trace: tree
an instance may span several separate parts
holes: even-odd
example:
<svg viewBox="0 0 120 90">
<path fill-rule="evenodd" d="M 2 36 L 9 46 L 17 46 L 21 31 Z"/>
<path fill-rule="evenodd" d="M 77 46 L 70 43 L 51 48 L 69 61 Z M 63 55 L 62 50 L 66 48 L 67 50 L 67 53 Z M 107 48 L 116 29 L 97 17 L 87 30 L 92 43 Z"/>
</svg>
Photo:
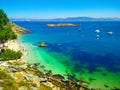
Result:
<svg viewBox="0 0 120 90">
<path fill-rule="evenodd" d="M 10 27 L 5 27 L 1 30 L 0 31 L 0 40 L 3 41 L 15 39 L 17 38 L 17 35 L 12 31 Z"/>
<path fill-rule="evenodd" d="M 9 21 L 8 17 L 7 16 L 5 12 L 4 14 L 4 11 L 0 9 L 0 43 L 3 42 L 3 43 L 7 40 L 16 39 L 17 37 L 17 35 L 10 29 L 12 28 L 7 26 L 9 25 L 7 25 Z"/>
<path fill-rule="evenodd" d="M 1 8 L 0 10 L 0 30 L 6 25 L 8 25 L 6 24 L 10 21 L 9 20 L 7 16 L 5 12 L 4 14 L 4 12 Z"/>
</svg>

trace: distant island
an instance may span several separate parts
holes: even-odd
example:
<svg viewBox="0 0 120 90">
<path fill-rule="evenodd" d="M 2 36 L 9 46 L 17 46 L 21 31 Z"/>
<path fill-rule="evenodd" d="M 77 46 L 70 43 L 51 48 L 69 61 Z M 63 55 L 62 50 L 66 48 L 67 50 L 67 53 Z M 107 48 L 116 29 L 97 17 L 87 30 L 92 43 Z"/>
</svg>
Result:
<svg viewBox="0 0 120 90">
<path fill-rule="evenodd" d="M 47 24 L 48 27 L 55 27 L 68 26 L 78 26 L 76 24 L 68 23 L 61 23 L 57 24 Z"/>
<path fill-rule="evenodd" d="M 32 21 L 56 21 L 54 22 L 59 21 L 67 21 L 65 22 L 74 21 L 120 21 L 120 18 L 96 18 L 90 17 L 86 17 L 82 16 L 84 17 L 75 17 L 61 18 L 47 19 L 34 19 L 20 18 L 12 18 L 9 20 L 14 21 L 29 21 L 27 22 Z"/>
</svg>

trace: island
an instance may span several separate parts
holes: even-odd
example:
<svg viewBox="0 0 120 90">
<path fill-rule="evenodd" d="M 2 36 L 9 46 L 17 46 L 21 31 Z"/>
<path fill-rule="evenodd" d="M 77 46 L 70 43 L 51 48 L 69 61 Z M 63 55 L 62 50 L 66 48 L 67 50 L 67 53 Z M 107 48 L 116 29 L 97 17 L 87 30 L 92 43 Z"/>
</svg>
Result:
<svg viewBox="0 0 120 90">
<path fill-rule="evenodd" d="M 57 27 L 70 26 L 79 26 L 77 24 L 69 23 L 60 23 L 56 24 L 47 24 L 47 27 Z"/>
</svg>

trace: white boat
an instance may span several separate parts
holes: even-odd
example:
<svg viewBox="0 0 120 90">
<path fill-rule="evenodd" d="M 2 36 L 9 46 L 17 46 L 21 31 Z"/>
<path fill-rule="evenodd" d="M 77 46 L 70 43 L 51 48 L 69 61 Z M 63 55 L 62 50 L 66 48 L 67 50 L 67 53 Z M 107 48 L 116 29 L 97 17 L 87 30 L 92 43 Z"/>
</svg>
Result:
<svg viewBox="0 0 120 90">
<path fill-rule="evenodd" d="M 98 29 L 94 31 L 97 33 L 100 33 L 100 30 Z"/>
<path fill-rule="evenodd" d="M 107 34 L 112 35 L 114 33 L 112 32 L 107 32 Z"/>
</svg>

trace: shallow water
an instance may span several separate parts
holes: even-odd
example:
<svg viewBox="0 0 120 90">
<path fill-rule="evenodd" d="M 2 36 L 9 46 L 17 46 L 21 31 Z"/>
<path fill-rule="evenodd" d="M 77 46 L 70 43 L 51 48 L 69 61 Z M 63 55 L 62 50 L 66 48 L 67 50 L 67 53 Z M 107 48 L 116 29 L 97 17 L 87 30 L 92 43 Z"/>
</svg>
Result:
<svg viewBox="0 0 120 90">
<path fill-rule="evenodd" d="M 71 73 L 76 75 L 76 77 L 84 77 L 88 82 L 91 77 L 95 80 L 90 81 L 90 87 L 98 87 L 110 90 L 110 89 L 115 87 L 120 88 L 120 53 L 120 47 L 119 49 L 120 43 L 120 22 L 72 22 L 76 24 L 81 24 L 81 26 L 69 27 L 46 27 L 46 24 L 53 23 L 59 23 L 57 22 L 14 22 L 32 31 L 31 33 L 25 34 L 20 37 L 20 41 L 26 46 L 29 53 L 28 52 L 27 62 L 33 63 L 36 62 L 40 62 L 41 65 L 45 65 L 45 68 L 50 70 L 54 73 L 60 73 L 62 74 Z M 47 43 L 47 47 L 41 48 L 37 46 L 40 42 L 45 42 Z M 112 35 L 108 35 L 107 32 L 108 32 L 111 31 L 115 33 Z M 100 33 L 96 34 L 95 31 L 96 29 L 100 29 Z M 97 35 L 100 35 L 99 39 L 96 38 Z M 109 88 L 106 88 L 105 85 L 109 85 Z M 79 28 L 81 28 L 81 31 L 79 31 Z"/>
</svg>

